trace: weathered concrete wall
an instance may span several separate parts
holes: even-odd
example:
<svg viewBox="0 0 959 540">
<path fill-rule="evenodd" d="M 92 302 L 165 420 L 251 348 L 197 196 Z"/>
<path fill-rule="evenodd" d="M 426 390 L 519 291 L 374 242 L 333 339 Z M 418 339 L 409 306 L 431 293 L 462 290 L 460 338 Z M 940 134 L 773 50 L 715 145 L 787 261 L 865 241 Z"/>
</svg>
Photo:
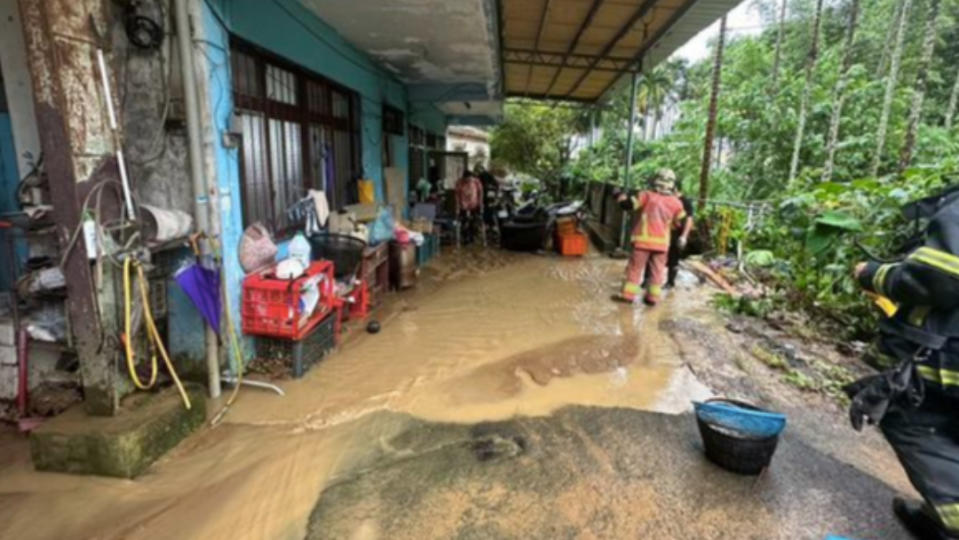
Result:
<svg viewBox="0 0 959 540">
<path fill-rule="evenodd" d="M 157 50 L 142 50 L 130 43 L 121 18 L 114 19 L 111 28 L 111 39 L 117 73 L 123 130 L 123 142 L 130 176 L 138 203 L 179 210 L 193 215 L 193 191 L 188 168 L 182 81 L 170 0 L 143 3 L 141 13 L 163 26 L 165 37 Z M 168 312 L 167 345 L 179 373 L 192 378 L 203 379 L 205 346 L 203 320 L 189 299 L 172 279 L 167 279 Z M 176 249 L 157 258 L 156 262 L 172 275 L 178 268 L 194 261 L 188 249 Z M 197 50 L 197 60 L 203 56 Z"/>
<path fill-rule="evenodd" d="M 124 137 L 123 142 L 130 176 L 134 184 L 138 202 L 193 213 L 192 192 L 187 165 L 186 132 L 183 121 L 182 88 L 172 19 L 168 14 L 173 10 L 169 0 L 142 3 L 141 12 L 163 26 L 165 37 L 158 50 L 142 50 L 131 44 L 125 32 L 122 18 L 115 19 L 112 24 L 112 46 L 116 67 Z"/>
</svg>

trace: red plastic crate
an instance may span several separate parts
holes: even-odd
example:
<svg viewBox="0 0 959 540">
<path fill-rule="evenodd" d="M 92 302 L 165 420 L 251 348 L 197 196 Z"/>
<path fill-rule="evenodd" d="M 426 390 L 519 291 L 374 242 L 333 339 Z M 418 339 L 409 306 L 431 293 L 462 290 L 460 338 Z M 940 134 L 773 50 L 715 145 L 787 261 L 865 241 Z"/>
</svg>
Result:
<svg viewBox="0 0 959 540">
<path fill-rule="evenodd" d="M 587 253 L 589 241 L 587 234 L 575 232 L 570 234 L 563 234 L 557 235 L 557 248 L 560 254 L 566 256 L 581 256 Z"/>
<path fill-rule="evenodd" d="M 329 261 L 313 261 L 302 276 L 294 280 L 276 279 L 273 269 L 251 275 L 244 279 L 241 310 L 242 320 L 242 329 L 244 334 L 265 336 L 295 340 L 300 340 L 328 314 L 333 310 L 335 305 L 333 264 Z M 313 312 L 307 317 L 302 316 L 300 308 L 300 299 L 303 286 L 319 276 L 320 298 Z"/>
</svg>

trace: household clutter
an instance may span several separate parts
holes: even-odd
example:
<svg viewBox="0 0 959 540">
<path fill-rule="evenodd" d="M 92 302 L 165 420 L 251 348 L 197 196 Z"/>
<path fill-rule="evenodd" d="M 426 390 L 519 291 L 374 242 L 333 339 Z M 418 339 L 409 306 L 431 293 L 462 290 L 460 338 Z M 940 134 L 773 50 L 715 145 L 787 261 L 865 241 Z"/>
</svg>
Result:
<svg viewBox="0 0 959 540">
<path fill-rule="evenodd" d="M 264 225 L 249 226 L 241 241 L 240 260 L 247 275 L 243 283 L 241 314 L 243 333 L 256 338 L 257 359 L 274 365 L 282 361 L 283 372 L 299 377 L 338 345 L 345 322 L 356 321 L 378 330 L 377 321 L 368 321 L 372 309 L 379 305 L 386 291 L 406 289 L 415 285 L 420 268 L 440 253 L 441 244 L 457 246 L 475 239 L 485 245 L 495 239 L 502 248 L 520 251 L 541 251 L 554 249 L 564 256 L 581 256 L 587 252 L 589 241 L 582 225 L 586 216 L 581 201 L 546 203 L 538 191 L 521 192 L 501 185 L 486 197 L 491 202 L 482 220 L 464 218 L 455 190 L 445 190 L 411 204 L 406 220 L 397 209 L 406 205 L 403 200 L 386 207 L 363 201 L 331 212 L 323 191 L 313 191 L 287 210 L 291 222 L 303 224 L 284 247 L 277 247 Z M 465 226 L 480 228 L 463 235 Z"/>
<path fill-rule="evenodd" d="M 244 232 L 239 254 L 243 269 L 248 273 L 244 279 L 241 303 L 242 329 L 244 334 L 256 337 L 256 357 L 271 362 L 282 362 L 292 377 L 300 377 L 315 363 L 331 352 L 340 341 L 344 324 L 353 321 L 367 325 L 372 309 L 381 303 L 387 291 L 415 286 L 419 268 L 439 253 L 439 237 L 432 224 L 421 219 L 407 222 L 397 218 L 394 210 L 369 203 L 350 205 L 338 211 L 329 212 L 324 192 L 312 190 L 307 198 L 289 208 L 297 214 L 291 217 L 303 225 L 285 245 L 277 246 L 266 228 L 259 224 L 253 225 Z"/>
</svg>

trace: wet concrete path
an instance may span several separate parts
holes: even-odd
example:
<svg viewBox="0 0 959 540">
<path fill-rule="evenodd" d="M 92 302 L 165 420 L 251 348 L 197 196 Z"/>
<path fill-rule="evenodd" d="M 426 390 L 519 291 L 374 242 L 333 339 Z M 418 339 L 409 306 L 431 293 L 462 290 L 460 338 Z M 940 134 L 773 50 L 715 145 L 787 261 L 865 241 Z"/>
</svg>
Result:
<svg viewBox="0 0 959 540">
<path fill-rule="evenodd" d="M 135 482 L 31 472 L 25 443 L 10 434 L 0 434 L 0 538 L 304 538 L 822 538 L 831 531 L 855 538 L 903 538 L 888 512 L 890 497 L 904 485 L 891 454 L 873 438 L 858 439 L 838 427 L 828 441 L 816 436 L 818 420 L 799 408 L 768 475 L 758 482 L 720 471 L 703 460 L 688 402 L 711 394 L 688 366 L 721 354 L 722 342 L 696 338 L 712 346 L 695 351 L 667 331 L 676 320 L 699 317 L 682 291 L 656 310 L 637 309 L 608 301 L 621 273 L 621 263 L 598 257 L 576 260 L 470 251 L 441 257 L 427 271 L 416 290 L 395 294 L 379 314 L 384 328 L 377 336 L 354 332 L 337 353 L 322 361 L 302 380 L 283 382 L 286 398 L 245 390 L 222 426 L 192 436 Z"/>
</svg>

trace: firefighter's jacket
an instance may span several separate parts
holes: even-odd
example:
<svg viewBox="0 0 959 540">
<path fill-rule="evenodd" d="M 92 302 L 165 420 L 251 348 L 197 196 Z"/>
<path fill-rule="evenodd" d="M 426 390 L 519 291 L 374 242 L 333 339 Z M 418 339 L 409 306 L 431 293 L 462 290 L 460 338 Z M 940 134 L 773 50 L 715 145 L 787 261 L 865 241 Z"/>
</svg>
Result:
<svg viewBox="0 0 959 540">
<path fill-rule="evenodd" d="M 858 280 L 863 287 L 897 302 L 900 306 L 895 315 L 880 322 L 880 351 L 899 360 L 917 358 L 917 370 L 928 388 L 936 388 L 959 398 L 959 201 L 942 208 L 933 216 L 927 232 L 925 244 L 908 255 L 904 261 L 890 264 L 868 263 Z"/>
<path fill-rule="evenodd" d="M 681 223 L 686 216 L 682 202 L 677 197 L 650 191 L 644 191 L 620 204 L 623 209 L 638 211 L 639 215 L 631 235 L 631 242 L 635 248 L 655 252 L 667 252 L 669 248 L 671 229 Z"/>
</svg>

